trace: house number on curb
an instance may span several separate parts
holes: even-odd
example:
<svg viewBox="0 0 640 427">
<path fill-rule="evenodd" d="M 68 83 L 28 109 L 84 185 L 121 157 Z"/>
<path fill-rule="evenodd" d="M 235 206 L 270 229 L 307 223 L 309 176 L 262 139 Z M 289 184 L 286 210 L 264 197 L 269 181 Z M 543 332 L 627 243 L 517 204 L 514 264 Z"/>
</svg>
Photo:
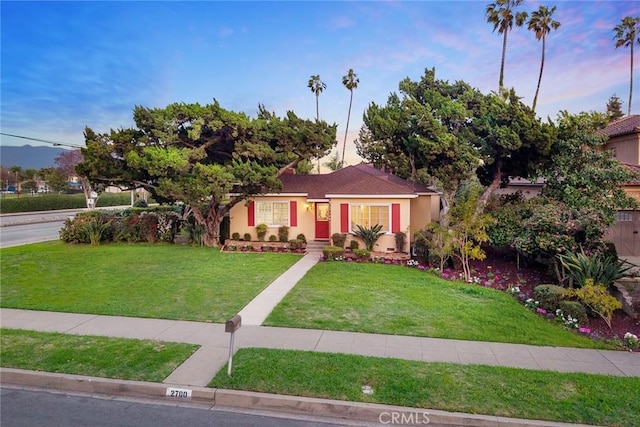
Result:
<svg viewBox="0 0 640 427">
<path fill-rule="evenodd" d="M 168 397 L 177 398 L 190 399 L 192 395 L 192 390 L 188 389 L 171 388 L 167 388 L 166 392 L 166 396 Z"/>
</svg>

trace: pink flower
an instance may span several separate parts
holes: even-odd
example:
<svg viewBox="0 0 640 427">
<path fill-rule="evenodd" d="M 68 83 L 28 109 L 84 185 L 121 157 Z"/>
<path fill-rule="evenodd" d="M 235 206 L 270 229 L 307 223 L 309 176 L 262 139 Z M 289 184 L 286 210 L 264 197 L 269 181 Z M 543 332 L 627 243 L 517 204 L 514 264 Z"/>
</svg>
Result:
<svg viewBox="0 0 640 427">
<path fill-rule="evenodd" d="M 538 307 L 536 310 L 536 313 L 541 314 L 545 314 L 548 312 L 543 308 Z"/>
<path fill-rule="evenodd" d="M 588 328 L 586 328 L 582 327 L 578 329 L 580 333 L 588 334 L 592 331 Z"/>
</svg>

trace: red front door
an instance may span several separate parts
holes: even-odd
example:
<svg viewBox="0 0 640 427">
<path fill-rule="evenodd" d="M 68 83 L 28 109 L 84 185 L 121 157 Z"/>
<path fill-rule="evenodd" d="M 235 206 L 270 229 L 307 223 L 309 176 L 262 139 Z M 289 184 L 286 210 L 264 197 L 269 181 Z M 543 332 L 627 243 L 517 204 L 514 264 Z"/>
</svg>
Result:
<svg viewBox="0 0 640 427">
<path fill-rule="evenodd" d="M 329 239 L 329 203 L 315 203 L 315 239 Z"/>
</svg>

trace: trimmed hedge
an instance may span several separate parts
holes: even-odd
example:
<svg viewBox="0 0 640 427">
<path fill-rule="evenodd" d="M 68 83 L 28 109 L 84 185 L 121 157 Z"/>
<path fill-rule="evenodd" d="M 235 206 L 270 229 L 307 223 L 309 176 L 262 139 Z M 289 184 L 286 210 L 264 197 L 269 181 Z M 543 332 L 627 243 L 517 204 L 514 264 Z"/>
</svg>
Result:
<svg viewBox="0 0 640 427">
<path fill-rule="evenodd" d="M 160 242 L 173 243 L 180 226 L 180 216 L 173 207 L 156 207 L 148 209 L 133 208 L 118 212 L 94 210 L 80 213 L 73 219 L 67 219 L 59 234 L 62 241 L 69 243 L 90 243 L 95 244 L 111 242 L 128 242 L 132 243 L 147 242 L 153 243 Z M 93 240 L 91 235 L 97 230 L 101 230 L 99 238 L 94 233 Z"/>
<path fill-rule="evenodd" d="M 18 197 L 4 198 L 0 199 L 0 213 L 14 213 L 27 212 L 46 211 L 68 209 L 79 209 L 86 208 L 86 201 L 83 193 L 78 194 L 45 194 L 33 196 L 31 195 L 25 195 Z M 96 207 L 101 207 L 130 205 L 131 201 L 131 196 L 128 191 L 123 193 L 104 193 L 99 196 Z"/>
</svg>

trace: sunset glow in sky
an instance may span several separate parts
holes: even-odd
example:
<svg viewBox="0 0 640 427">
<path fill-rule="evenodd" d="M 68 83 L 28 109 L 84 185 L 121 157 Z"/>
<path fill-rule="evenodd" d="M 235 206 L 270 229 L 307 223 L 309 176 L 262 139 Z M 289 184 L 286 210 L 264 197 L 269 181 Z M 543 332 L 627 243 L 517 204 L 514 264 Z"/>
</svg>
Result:
<svg viewBox="0 0 640 427">
<path fill-rule="evenodd" d="M 188 2 L 0 2 L 1 23 L 1 132 L 82 145 L 85 125 L 99 132 L 133 125 L 132 114 L 133 106 L 162 107 L 174 102 L 207 104 L 216 98 L 224 108 L 255 115 L 259 103 L 282 116 L 290 109 L 303 118 L 315 118 L 315 96 L 306 85 L 311 74 L 318 74 L 327 85 L 319 100 L 321 119 L 338 124 L 338 142 L 342 144 L 350 95 L 340 81 L 351 67 L 361 80 L 354 96 L 348 140 L 353 142 L 362 123 L 362 113 L 371 101 L 382 105 L 404 77 L 418 80 L 427 68 L 435 67 L 437 78 L 451 81 L 462 80 L 486 93 L 497 90 L 502 39 L 486 21 L 484 12 L 489 1 L 214 2 Z M 629 90 L 630 49 L 615 47 L 613 28 L 625 16 L 640 16 L 640 1 L 557 1 L 548 2 L 524 1 L 522 9 L 530 13 L 541 5 L 557 6 L 554 17 L 562 26 L 547 36 L 546 60 L 537 109 L 539 116 L 555 119 L 559 111 L 605 111 L 608 99 L 615 93 L 623 102 L 622 109 L 626 113 Z M 515 89 L 529 106 L 534 96 L 539 69 L 542 44 L 524 26 L 509 33 L 504 84 Z M 1 145 L 41 144 L 0 135 Z M 632 113 L 640 113 L 640 91 L 634 90 Z M 640 49 L 636 49 L 634 87 L 640 87 L 638 76 Z M 350 143 L 348 163 L 359 161 Z"/>
</svg>

